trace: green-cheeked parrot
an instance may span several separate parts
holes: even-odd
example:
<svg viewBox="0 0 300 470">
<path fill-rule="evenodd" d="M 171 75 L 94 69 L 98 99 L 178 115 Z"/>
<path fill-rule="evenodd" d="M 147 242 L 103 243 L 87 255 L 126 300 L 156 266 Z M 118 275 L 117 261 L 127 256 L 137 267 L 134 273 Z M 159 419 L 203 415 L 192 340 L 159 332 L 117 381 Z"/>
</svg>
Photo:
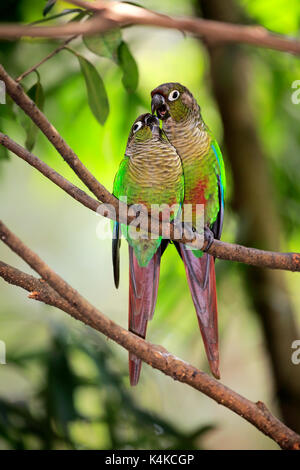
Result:
<svg viewBox="0 0 300 470">
<path fill-rule="evenodd" d="M 162 127 L 172 145 L 175 147 L 182 160 L 185 186 L 183 212 L 184 222 L 190 222 L 194 227 L 196 204 L 204 204 L 204 226 L 216 239 L 220 239 L 223 225 L 225 186 L 226 184 L 224 165 L 222 155 L 218 145 L 211 132 L 202 119 L 200 108 L 190 91 L 179 83 L 167 83 L 159 86 L 152 91 L 152 110 L 162 121 Z M 179 248 L 185 267 L 188 282 L 195 307 L 199 324 L 211 370 L 215 378 L 220 378 L 219 363 L 217 313 L 216 287 L 214 259 L 210 254 L 190 250 L 184 245 L 180 243 Z M 186 204 L 192 204 L 192 211 L 184 217 Z"/>
<path fill-rule="evenodd" d="M 126 197 L 128 205 L 142 205 L 154 217 L 156 212 L 162 214 L 162 219 L 171 222 L 180 212 L 184 196 L 184 186 L 182 165 L 180 158 L 175 149 L 170 143 L 161 128 L 157 117 L 148 113 L 140 116 L 135 120 L 130 132 L 124 158 L 115 177 L 113 189 L 113 194 L 119 199 Z M 113 260 L 115 284 L 118 288 L 119 280 L 119 262 L 120 228 L 129 245 L 129 330 L 145 339 L 148 320 L 153 317 L 157 296 L 161 255 L 169 241 L 157 235 L 150 235 L 145 230 L 137 232 L 124 224 L 114 223 L 113 248 Z M 129 353 L 129 372 L 131 385 L 136 385 L 139 379 L 141 367 L 141 360 L 134 355 Z M 162 210 L 157 209 L 157 205 L 161 206 Z"/>
</svg>

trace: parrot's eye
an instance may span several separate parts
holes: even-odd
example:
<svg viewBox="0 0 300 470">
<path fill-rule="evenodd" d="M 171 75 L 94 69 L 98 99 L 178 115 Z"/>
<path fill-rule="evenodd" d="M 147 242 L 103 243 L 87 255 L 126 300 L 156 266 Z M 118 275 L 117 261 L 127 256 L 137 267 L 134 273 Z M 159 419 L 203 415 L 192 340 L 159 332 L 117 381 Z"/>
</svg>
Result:
<svg viewBox="0 0 300 470">
<path fill-rule="evenodd" d="M 141 130 L 142 125 L 143 125 L 141 121 L 139 121 L 135 123 L 133 127 L 133 133 L 136 133 L 140 128 Z"/>
<path fill-rule="evenodd" d="M 178 99 L 180 95 L 179 91 L 178 90 L 174 90 L 171 92 L 170 93 L 168 97 L 169 101 L 174 101 Z"/>
</svg>

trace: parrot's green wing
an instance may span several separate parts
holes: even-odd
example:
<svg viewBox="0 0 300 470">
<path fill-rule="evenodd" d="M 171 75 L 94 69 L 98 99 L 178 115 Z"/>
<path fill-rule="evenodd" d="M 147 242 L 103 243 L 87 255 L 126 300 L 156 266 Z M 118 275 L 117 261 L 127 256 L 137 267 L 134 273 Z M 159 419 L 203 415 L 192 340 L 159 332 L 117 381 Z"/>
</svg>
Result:
<svg viewBox="0 0 300 470">
<path fill-rule="evenodd" d="M 121 241 L 120 234 L 121 236 L 120 229 L 120 225 L 118 221 L 113 221 L 113 230 L 112 253 L 113 269 L 115 285 L 117 289 L 119 285 L 120 261 L 120 249 Z M 122 161 L 120 165 L 119 169 L 115 177 L 113 187 L 113 195 L 119 199 L 120 195 L 124 195 L 124 177 L 126 173 L 128 162 L 128 157 L 125 157 Z"/>
<path fill-rule="evenodd" d="M 224 210 L 225 203 L 226 185 L 226 179 L 225 172 L 224 163 L 221 151 L 217 142 L 214 138 L 211 143 L 211 147 L 215 155 L 217 164 L 216 163 L 215 169 L 217 177 L 218 185 L 219 205 L 219 209 L 216 220 L 214 222 L 211 227 L 215 237 L 220 240 L 223 226 Z"/>
<path fill-rule="evenodd" d="M 218 144 L 216 140 L 212 135 L 208 128 L 206 128 L 211 138 L 210 151 L 209 149 L 208 155 L 213 153 L 215 160 L 213 167 L 217 180 L 218 194 L 215 202 L 213 202 L 213 206 L 208 205 L 209 209 L 208 210 L 215 214 L 213 217 L 210 227 L 216 239 L 220 239 L 222 231 L 224 214 L 224 205 L 226 189 L 226 181 L 224 163 L 221 151 Z M 198 258 L 203 256 L 203 250 L 193 250 L 193 254 Z"/>
<path fill-rule="evenodd" d="M 113 195 L 119 199 L 121 197 L 126 195 L 126 189 L 127 191 L 125 180 L 126 175 L 128 170 L 129 158 L 128 156 L 125 156 L 121 162 L 119 168 L 119 169 L 115 177 L 113 185 Z"/>
</svg>

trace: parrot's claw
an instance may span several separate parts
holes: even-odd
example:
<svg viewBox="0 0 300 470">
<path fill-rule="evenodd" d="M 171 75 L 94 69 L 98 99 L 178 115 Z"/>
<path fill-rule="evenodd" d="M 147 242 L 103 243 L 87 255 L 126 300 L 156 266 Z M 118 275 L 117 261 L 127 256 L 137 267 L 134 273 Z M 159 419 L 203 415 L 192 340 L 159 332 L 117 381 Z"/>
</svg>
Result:
<svg viewBox="0 0 300 470">
<path fill-rule="evenodd" d="M 207 252 L 211 246 L 214 241 L 214 235 L 210 228 L 206 226 L 204 228 L 204 239 L 206 243 L 206 247 L 203 250 L 203 252 Z"/>
</svg>

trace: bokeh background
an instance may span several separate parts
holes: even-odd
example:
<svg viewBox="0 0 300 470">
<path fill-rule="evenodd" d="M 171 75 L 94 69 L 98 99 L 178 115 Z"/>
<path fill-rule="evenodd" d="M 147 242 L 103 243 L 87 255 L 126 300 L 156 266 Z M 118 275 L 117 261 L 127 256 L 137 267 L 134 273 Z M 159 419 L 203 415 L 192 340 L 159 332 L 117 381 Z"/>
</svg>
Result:
<svg viewBox="0 0 300 470">
<path fill-rule="evenodd" d="M 300 105 L 292 102 L 292 83 L 300 77 L 299 58 L 292 55 L 245 45 L 205 44 L 181 32 L 147 27 L 129 27 L 121 31 L 138 65 L 139 79 L 137 90 L 129 93 L 122 84 L 122 70 L 112 61 L 93 54 L 78 38 L 71 46 L 93 63 L 103 79 L 110 103 L 110 113 L 104 126 L 99 125 L 88 104 L 85 83 L 76 58 L 68 51 L 62 51 L 40 67 L 39 72 L 45 95 L 44 112 L 83 162 L 109 190 L 124 152 L 128 133 L 135 116 L 150 109 L 149 93 L 158 83 L 179 81 L 191 90 L 201 106 L 204 119 L 216 136 L 224 155 L 229 186 L 223 240 L 266 249 L 300 251 L 300 164 Z M 7 365 L 0 365 L 0 449 L 272 449 L 278 447 L 248 423 L 189 387 L 174 381 L 144 364 L 139 387 L 130 388 L 127 373 L 127 352 L 64 313 L 29 299 L 25 292 L 0 280 L 0 339 L 7 344 Z M 268 271 L 219 260 L 216 264 L 218 290 L 221 368 L 222 382 L 253 401 L 262 400 L 291 427 L 300 433 L 300 367 L 291 363 L 292 341 L 299 339 L 300 305 L 299 274 Z M 111 258 L 111 239 L 100 240 L 101 218 L 81 206 L 24 162 L 0 149 L 0 211 L 2 220 L 54 269 L 111 319 L 127 328 L 128 270 L 127 246 L 123 240 L 121 251 L 121 281 L 119 291 L 114 288 Z M 163 258 L 156 314 L 148 329 L 148 339 L 207 372 L 207 364 L 183 266 L 173 247 L 169 247 Z M 298 36 L 300 27 L 300 6 L 298 1 L 268 0 L 183 0 L 147 1 L 138 0 L 138 4 L 171 15 L 190 15 L 252 25 L 259 24 L 277 33 Z M 16 77 L 57 47 L 58 40 L 26 40 L 0 43 L 0 60 L 11 75 Z M 0 4 L 0 20 L 30 23 L 40 19 L 46 2 L 39 0 L 9 0 Z M 33 152 L 78 186 L 85 188 L 39 131 Z M 0 129 L 22 145 L 26 138 L 20 113 L 0 105 Z M 29 268 L 2 244 L 0 250 L 0 259 L 28 272 Z M 30 74 L 22 83 L 27 90 L 37 81 L 36 74 Z M 54 15 L 71 6 L 60 2 L 50 12 Z M 54 21 L 66 21 L 71 18 L 61 17 Z"/>
</svg>

